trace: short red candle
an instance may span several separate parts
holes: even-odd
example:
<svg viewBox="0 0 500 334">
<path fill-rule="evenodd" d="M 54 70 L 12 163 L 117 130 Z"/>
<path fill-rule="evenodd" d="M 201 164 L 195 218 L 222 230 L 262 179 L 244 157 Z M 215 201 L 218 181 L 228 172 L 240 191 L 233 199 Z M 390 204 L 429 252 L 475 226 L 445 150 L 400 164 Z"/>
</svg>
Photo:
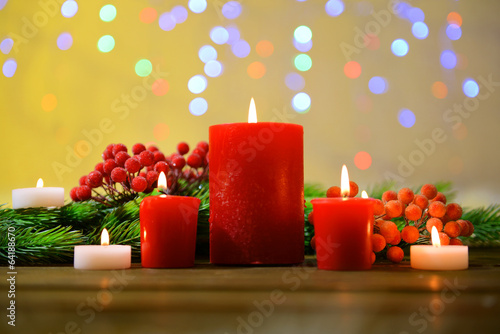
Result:
<svg viewBox="0 0 500 334">
<path fill-rule="evenodd" d="M 304 258 L 304 210 L 303 167 L 303 126 L 293 124 L 267 122 L 239 123 L 215 125 L 209 128 L 210 153 L 210 254 L 211 262 L 217 264 L 293 264 L 302 262 Z"/>
<path fill-rule="evenodd" d="M 373 229 L 372 223 L 373 215 L 373 200 L 362 198 L 322 198 L 310 200 L 313 206 L 317 261 L 318 268 L 325 270 L 367 270 L 371 268 L 371 258 L 372 250 L 371 237 Z"/>
<path fill-rule="evenodd" d="M 179 268 L 190 267 L 194 266 L 198 211 L 200 203 L 200 199 L 192 197 L 161 195 L 159 196 L 152 196 L 144 198 L 140 206 L 141 248 L 141 261 L 143 267 L 152 268 Z"/>
</svg>

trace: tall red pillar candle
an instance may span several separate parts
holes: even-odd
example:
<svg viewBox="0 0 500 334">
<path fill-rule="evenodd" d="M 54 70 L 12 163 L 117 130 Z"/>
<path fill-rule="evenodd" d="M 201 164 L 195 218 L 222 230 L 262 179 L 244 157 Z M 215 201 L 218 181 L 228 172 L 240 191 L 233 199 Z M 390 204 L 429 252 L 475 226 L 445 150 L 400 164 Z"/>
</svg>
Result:
<svg viewBox="0 0 500 334">
<path fill-rule="evenodd" d="M 304 200 L 303 177 L 303 129 L 301 125 L 269 122 L 241 123 L 214 125 L 209 128 L 210 154 L 210 259 L 213 264 L 293 264 L 302 262 L 304 258 Z"/>
<path fill-rule="evenodd" d="M 317 261 L 318 268 L 325 270 L 367 270 L 371 268 L 371 259 L 372 251 L 371 236 L 373 232 L 373 200 L 368 198 L 323 198 L 310 200 L 313 206 Z"/>
<path fill-rule="evenodd" d="M 144 198 L 140 206 L 141 248 L 141 263 L 143 267 L 150 268 L 182 268 L 194 266 L 198 212 L 200 203 L 200 199 L 192 197 L 182 196 L 160 195 Z"/>
</svg>

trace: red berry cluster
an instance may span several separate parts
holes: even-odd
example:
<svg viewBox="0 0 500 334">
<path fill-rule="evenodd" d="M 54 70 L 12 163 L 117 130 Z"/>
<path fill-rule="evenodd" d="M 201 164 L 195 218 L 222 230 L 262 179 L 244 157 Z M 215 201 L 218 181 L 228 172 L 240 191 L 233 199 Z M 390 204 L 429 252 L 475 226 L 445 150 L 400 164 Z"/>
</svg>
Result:
<svg viewBox="0 0 500 334">
<path fill-rule="evenodd" d="M 209 144 L 203 141 L 198 143 L 188 156 L 190 149 L 188 143 L 182 142 L 177 145 L 177 151 L 169 156 L 165 156 L 155 145 L 147 147 L 140 143 L 134 144 L 129 155 L 127 147 L 123 144 L 109 144 L 102 154 L 103 161 L 98 163 L 90 173 L 81 177 L 79 181 L 79 186 L 72 189 L 70 195 L 73 201 L 81 201 L 92 199 L 109 205 L 115 201 L 123 202 L 135 198 L 138 193 L 150 193 L 156 188 L 159 175 L 163 171 L 167 178 L 168 194 L 175 194 L 182 193 L 189 186 L 200 183 L 208 178 Z M 97 192 L 99 188 L 105 193 Z"/>
<path fill-rule="evenodd" d="M 441 245 L 462 245 L 462 241 L 457 237 L 470 237 L 474 231 L 474 226 L 470 221 L 462 220 L 462 207 L 456 203 L 447 203 L 445 195 L 439 192 L 434 184 L 426 184 L 420 189 L 420 194 L 415 194 L 410 188 L 403 188 L 396 192 L 391 190 L 384 192 L 381 199 L 374 199 L 374 222 L 372 240 L 372 262 L 375 262 L 376 254 L 387 248 L 386 257 L 394 263 L 402 262 L 404 255 L 402 242 L 412 244 L 421 238 L 430 239 L 431 230 L 434 225 L 439 233 Z M 327 197 L 341 197 L 340 187 L 335 186 L 328 188 Z M 359 188 L 355 182 L 350 181 L 350 197 L 356 196 Z M 393 220 L 404 220 L 404 228 L 400 231 L 397 225 Z M 309 215 L 308 219 L 313 225 L 313 211 Z M 315 244 L 314 236 L 310 244 L 314 248 Z"/>
</svg>

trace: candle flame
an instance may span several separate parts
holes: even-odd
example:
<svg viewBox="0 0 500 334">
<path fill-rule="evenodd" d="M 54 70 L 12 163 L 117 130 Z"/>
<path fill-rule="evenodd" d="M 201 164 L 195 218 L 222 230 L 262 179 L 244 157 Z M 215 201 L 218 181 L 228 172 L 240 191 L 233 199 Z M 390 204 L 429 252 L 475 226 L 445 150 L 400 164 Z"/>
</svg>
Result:
<svg viewBox="0 0 500 334">
<path fill-rule="evenodd" d="M 434 247 L 439 248 L 441 247 L 441 243 L 440 241 L 439 234 L 436 227 L 434 226 L 432 226 L 431 235 L 432 239 L 432 243 Z"/>
<path fill-rule="evenodd" d="M 366 191 L 364 190 L 363 189 L 361 196 L 363 198 L 369 198 L 369 197 Z"/>
<path fill-rule="evenodd" d="M 350 192 L 350 187 L 348 171 L 346 165 L 343 165 L 342 167 L 341 178 L 341 193 L 342 197 L 348 197 Z"/>
<path fill-rule="evenodd" d="M 44 185 L 43 180 L 42 178 L 39 178 L 37 182 L 37 183 L 36 187 L 39 188 L 43 188 Z"/>
<path fill-rule="evenodd" d="M 248 123 L 257 123 L 257 118 L 255 102 L 253 97 L 252 96 L 250 103 L 248 117 Z"/>
<path fill-rule="evenodd" d="M 101 236 L 101 244 L 102 246 L 106 246 L 109 245 L 109 234 L 106 228 L 105 227 L 102 231 Z"/>
<path fill-rule="evenodd" d="M 167 182 L 165 173 L 162 171 L 159 176 L 158 179 L 158 188 L 161 189 L 167 190 Z"/>
</svg>

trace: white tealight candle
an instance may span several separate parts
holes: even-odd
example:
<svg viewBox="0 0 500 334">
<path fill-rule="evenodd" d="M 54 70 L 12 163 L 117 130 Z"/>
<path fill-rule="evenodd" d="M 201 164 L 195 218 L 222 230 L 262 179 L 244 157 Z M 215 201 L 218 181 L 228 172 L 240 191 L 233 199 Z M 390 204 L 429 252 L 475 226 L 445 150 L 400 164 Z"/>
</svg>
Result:
<svg viewBox="0 0 500 334">
<path fill-rule="evenodd" d="M 64 205 L 64 188 L 58 187 L 43 187 L 43 180 L 40 178 L 37 183 L 37 188 L 28 188 L 16 189 L 12 190 L 12 205 L 13 209 L 25 208 L 32 207 L 60 207 Z"/>
<path fill-rule="evenodd" d="M 411 267 L 415 269 L 428 270 L 463 270 L 468 268 L 468 246 L 452 245 L 441 246 L 437 229 L 433 225 L 431 234 L 433 245 L 414 245 L 410 247 L 410 255 Z"/>
<path fill-rule="evenodd" d="M 101 245 L 87 245 L 75 246 L 74 251 L 74 269 L 99 270 L 126 269 L 131 267 L 131 246 L 127 245 L 109 245 L 109 235 L 106 229 L 103 229 L 101 236 Z"/>
</svg>

